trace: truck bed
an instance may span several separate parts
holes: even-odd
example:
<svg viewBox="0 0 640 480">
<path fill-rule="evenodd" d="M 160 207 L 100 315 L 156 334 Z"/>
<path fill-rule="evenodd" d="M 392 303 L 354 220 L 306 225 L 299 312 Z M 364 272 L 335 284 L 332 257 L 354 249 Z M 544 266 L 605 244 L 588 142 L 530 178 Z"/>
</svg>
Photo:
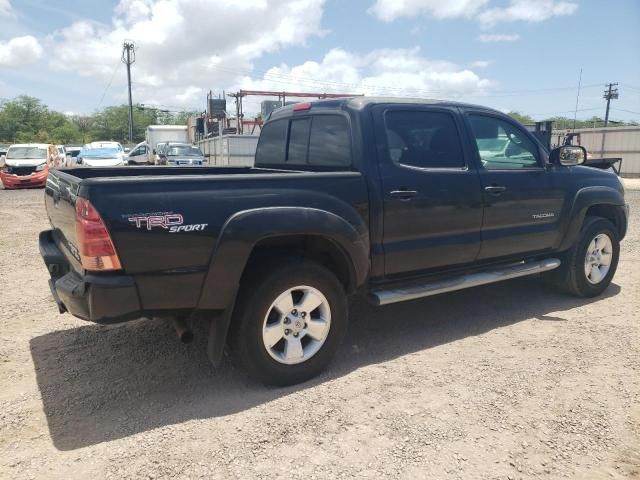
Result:
<svg viewBox="0 0 640 480">
<path fill-rule="evenodd" d="M 148 177 L 187 176 L 195 176 L 199 177 L 215 175 L 260 174 L 287 173 L 295 173 L 295 170 L 281 170 L 250 167 L 187 167 L 149 166 L 129 166 L 127 167 L 99 168 L 68 168 L 60 169 L 59 172 L 84 180 L 96 178 L 109 178 L 116 179 L 124 177 L 137 177 L 144 176 Z"/>
</svg>

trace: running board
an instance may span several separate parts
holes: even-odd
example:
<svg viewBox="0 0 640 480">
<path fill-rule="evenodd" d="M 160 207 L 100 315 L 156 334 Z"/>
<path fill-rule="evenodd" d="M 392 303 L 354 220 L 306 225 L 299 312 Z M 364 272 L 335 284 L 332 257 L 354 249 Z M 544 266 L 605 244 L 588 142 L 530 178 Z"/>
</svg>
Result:
<svg viewBox="0 0 640 480">
<path fill-rule="evenodd" d="M 541 273 L 557 268 L 561 263 L 559 259 L 552 258 L 533 262 L 523 262 L 507 266 L 450 278 L 420 285 L 387 289 L 379 289 L 370 291 L 370 297 L 376 305 L 382 305 L 411 300 L 453 291 L 497 282 L 509 279 Z"/>
</svg>

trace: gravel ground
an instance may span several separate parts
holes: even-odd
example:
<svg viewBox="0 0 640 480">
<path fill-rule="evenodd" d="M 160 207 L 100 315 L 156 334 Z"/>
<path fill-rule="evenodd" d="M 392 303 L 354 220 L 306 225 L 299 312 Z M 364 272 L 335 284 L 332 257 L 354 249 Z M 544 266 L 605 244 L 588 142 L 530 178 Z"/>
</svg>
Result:
<svg viewBox="0 0 640 480">
<path fill-rule="evenodd" d="M 58 313 L 47 288 L 47 274 L 37 251 L 37 233 L 48 226 L 41 191 L 0 191 L 0 291 L 2 295 L 0 342 L 0 478 L 13 478 L 307 478 L 640 478 L 640 216 L 640 181 L 628 182 L 627 196 L 632 208 L 630 231 L 622 246 L 621 262 L 613 284 L 600 299 L 585 300 L 566 297 L 531 277 L 377 309 L 358 301 L 352 306 L 350 332 L 331 369 L 318 379 L 296 387 L 277 389 L 258 386 L 227 361 L 217 372 L 207 364 L 202 334 L 192 346 L 179 345 L 170 325 L 145 319 L 105 328 Z"/>
</svg>

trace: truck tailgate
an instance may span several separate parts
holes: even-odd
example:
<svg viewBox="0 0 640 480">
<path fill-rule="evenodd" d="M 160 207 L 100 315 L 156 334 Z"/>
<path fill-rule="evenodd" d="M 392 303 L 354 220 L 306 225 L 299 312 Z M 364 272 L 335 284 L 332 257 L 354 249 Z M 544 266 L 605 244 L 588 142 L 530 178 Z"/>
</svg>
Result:
<svg viewBox="0 0 640 480">
<path fill-rule="evenodd" d="M 80 260 L 75 225 L 75 203 L 82 179 L 66 173 L 60 170 L 50 170 L 45 191 L 45 207 L 52 229 L 53 240 L 70 262 L 75 270 L 82 271 Z"/>
</svg>

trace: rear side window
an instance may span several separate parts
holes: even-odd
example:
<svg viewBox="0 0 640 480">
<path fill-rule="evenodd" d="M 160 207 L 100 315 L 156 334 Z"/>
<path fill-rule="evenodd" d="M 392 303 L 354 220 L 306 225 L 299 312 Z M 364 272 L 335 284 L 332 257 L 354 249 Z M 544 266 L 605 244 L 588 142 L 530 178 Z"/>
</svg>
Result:
<svg viewBox="0 0 640 480">
<path fill-rule="evenodd" d="M 453 117 L 449 113 L 432 111 L 388 111 L 385 116 L 388 152 L 392 161 L 402 165 L 424 168 L 463 168 L 465 164 L 459 136 Z"/>
<path fill-rule="evenodd" d="M 316 115 L 309 117 L 277 120 L 269 123 L 263 128 L 256 153 L 256 164 L 280 166 L 302 166 L 307 165 L 319 167 L 351 167 L 351 145 L 349 125 L 346 118 L 340 115 Z"/>
<path fill-rule="evenodd" d="M 287 162 L 291 164 L 302 165 L 307 164 L 307 149 L 309 138 L 309 132 L 311 124 L 311 118 L 302 118 L 302 119 L 291 120 L 288 148 Z"/>
<path fill-rule="evenodd" d="M 309 146 L 309 165 L 347 167 L 351 165 L 351 147 L 349 126 L 347 120 L 343 116 L 335 115 L 318 115 L 313 118 Z"/>
<path fill-rule="evenodd" d="M 288 120 L 283 119 L 272 121 L 265 125 L 261 132 L 256 152 L 256 163 L 268 165 L 281 164 L 285 163 L 285 156 L 286 134 L 288 124 Z"/>
</svg>

